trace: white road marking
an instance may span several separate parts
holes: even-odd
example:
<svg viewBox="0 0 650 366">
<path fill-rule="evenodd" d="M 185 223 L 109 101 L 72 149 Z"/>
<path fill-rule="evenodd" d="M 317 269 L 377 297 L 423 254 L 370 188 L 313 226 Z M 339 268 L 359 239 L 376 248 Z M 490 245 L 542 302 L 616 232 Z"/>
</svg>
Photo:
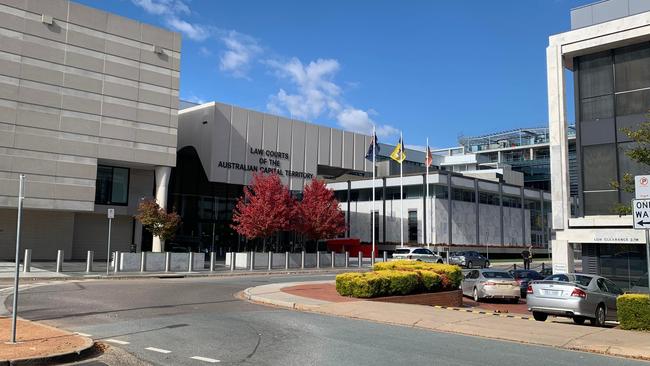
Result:
<svg viewBox="0 0 650 366">
<path fill-rule="evenodd" d="M 152 347 L 148 347 L 144 349 L 155 352 L 167 354 L 172 352 L 171 351 L 163 349 Z"/>
<path fill-rule="evenodd" d="M 130 344 L 130 342 L 124 341 L 113 339 L 107 339 L 104 341 L 114 343 L 122 345 L 126 345 Z"/>
<path fill-rule="evenodd" d="M 214 359 L 198 356 L 194 356 L 189 358 L 193 359 L 210 363 L 219 363 L 220 361 L 221 360 Z"/>
<path fill-rule="evenodd" d="M 76 334 L 84 337 L 92 337 L 92 335 L 84 333 L 78 332 L 76 332 Z"/>
</svg>

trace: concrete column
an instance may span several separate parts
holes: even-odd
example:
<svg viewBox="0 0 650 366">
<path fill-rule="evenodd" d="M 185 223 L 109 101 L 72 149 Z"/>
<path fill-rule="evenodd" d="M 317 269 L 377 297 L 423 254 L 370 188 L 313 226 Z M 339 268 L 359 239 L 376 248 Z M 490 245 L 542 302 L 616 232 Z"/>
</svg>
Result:
<svg viewBox="0 0 650 366">
<path fill-rule="evenodd" d="M 87 251 L 87 257 L 86 268 L 86 272 L 89 273 L 93 271 L 94 252 L 95 251 Z"/>
<path fill-rule="evenodd" d="M 551 244 L 552 246 L 552 252 L 553 264 L 552 262 L 553 273 L 571 273 L 575 271 L 574 260 L 573 245 L 565 240 L 552 240 Z"/>
<path fill-rule="evenodd" d="M 422 187 L 422 192 L 423 202 L 422 200 L 423 208 L 423 244 L 428 245 L 430 241 L 428 227 L 429 227 L 428 223 L 429 217 L 427 210 L 428 205 L 427 204 L 427 188 L 426 190 L 427 182 L 427 177 L 426 173 L 422 175 L 423 180 Z M 372 264 L 374 265 L 374 254 L 373 252 Z"/>
<path fill-rule="evenodd" d="M 64 255 L 64 251 L 62 250 L 58 250 L 57 253 L 56 271 L 56 273 L 62 272 L 63 267 Z"/>
<path fill-rule="evenodd" d="M 448 207 L 447 209 L 448 213 L 448 245 L 452 245 L 453 241 L 452 218 L 453 218 L 452 211 L 452 179 L 451 172 L 447 172 L 447 191 L 448 195 L 447 199 Z"/>
<path fill-rule="evenodd" d="M 141 252 L 141 257 L 140 272 L 146 272 L 146 252 Z"/>
<path fill-rule="evenodd" d="M 155 166 L 155 185 L 156 189 L 155 196 L 156 201 L 161 208 L 166 209 L 167 197 L 167 189 L 170 176 L 171 172 L 171 167 L 165 166 Z M 164 242 L 158 237 L 154 236 L 152 244 L 152 252 L 162 252 L 164 248 Z"/>
<path fill-rule="evenodd" d="M 23 266 L 23 270 L 26 274 L 27 273 L 31 271 L 31 264 L 32 250 L 30 249 L 25 249 L 24 255 Z"/>
<path fill-rule="evenodd" d="M 383 183 L 382 190 L 382 243 L 385 244 L 386 242 L 386 188 L 386 177 L 382 178 L 382 185 Z"/>
<path fill-rule="evenodd" d="M 504 213 L 503 206 L 503 184 L 500 182 L 498 187 L 499 191 L 499 198 L 500 226 L 500 243 L 503 247 L 504 243 L 504 221 L 503 217 Z"/>
<path fill-rule="evenodd" d="M 479 188 L 478 179 L 474 179 L 474 183 L 475 205 L 475 237 L 476 235 L 475 241 L 476 245 L 480 245 L 480 202 L 479 197 L 480 199 Z"/>
<path fill-rule="evenodd" d="M 549 139 L 551 178 L 552 212 L 553 218 L 552 226 L 555 231 L 568 229 L 568 219 L 571 213 L 570 206 L 568 147 L 565 90 L 565 79 L 561 40 L 552 39 L 547 49 L 547 80 L 549 124 Z"/>
<path fill-rule="evenodd" d="M 347 205 L 346 222 L 347 232 L 346 236 L 350 238 L 350 234 L 351 230 L 350 228 L 351 218 L 351 181 L 347 180 Z"/>
<path fill-rule="evenodd" d="M 529 244 L 526 239 L 527 239 L 526 234 L 525 206 L 524 187 L 520 187 L 520 194 L 521 208 L 520 212 L 522 220 L 522 226 L 521 224 L 522 234 L 522 244 L 524 245 Z"/>
</svg>

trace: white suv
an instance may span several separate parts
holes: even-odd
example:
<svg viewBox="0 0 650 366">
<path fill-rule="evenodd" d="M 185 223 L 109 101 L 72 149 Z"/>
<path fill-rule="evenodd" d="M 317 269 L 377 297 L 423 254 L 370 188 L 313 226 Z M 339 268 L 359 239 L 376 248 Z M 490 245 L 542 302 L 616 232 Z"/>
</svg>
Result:
<svg viewBox="0 0 650 366">
<path fill-rule="evenodd" d="M 403 259 L 419 261 L 437 263 L 443 263 L 442 257 L 434 253 L 428 249 L 419 247 L 407 247 L 403 248 L 397 248 L 393 254 L 392 259 Z"/>
</svg>

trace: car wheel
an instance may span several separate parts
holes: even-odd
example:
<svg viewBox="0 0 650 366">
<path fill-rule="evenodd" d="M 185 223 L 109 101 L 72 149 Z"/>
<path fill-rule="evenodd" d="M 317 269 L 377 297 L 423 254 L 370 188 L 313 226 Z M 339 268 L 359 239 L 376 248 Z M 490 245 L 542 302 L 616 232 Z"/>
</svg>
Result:
<svg viewBox="0 0 650 366">
<path fill-rule="evenodd" d="M 537 321 L 546 321 L 548 317 L 548 315 L 544 313 L 534 311 L 533 314 L 533 318 Z"/>
<path fill-rule="evenodd" d="M 583 317 L 574 317 L 573 320 L 574 323 L 578 325 L 582 325 L 584 324 L 586 319 Z"/>
<path fill-rule="evenodd" d="M 443 264 L 443 261 L 441 260 L 439 260 L 435 263 L 442 264 Z"/>
<path fill-rule="evenodd" d="M 473 293 L 473 299 L 475 302 L 479 302 L 480 300 L 478 293 L 478 292 L 477 288 L 474 288 Z"/>
<path fill-rule="evenodd" d="M 519 298 L 517 297 L 518 298 L 511 299 L 511 303 L 514 304 L 518 304 L 519 302 Z"/>
<path fill-rule="evenodd" d="M 469 261 L 467 264 L 467 268 L 470 269 L 474 268 L 473 267 L 473 265 L 472 261 Z"/>
<path fill-rule="evenodd" d="M 596 317 L 593 319 L 591 319 L 591 324 L 595 326 L 601 327 L 605 325 L 605 321 L 606 317 L 605 307 L 601 304 L 597 307 L 595 314 Z"/>
</svg>

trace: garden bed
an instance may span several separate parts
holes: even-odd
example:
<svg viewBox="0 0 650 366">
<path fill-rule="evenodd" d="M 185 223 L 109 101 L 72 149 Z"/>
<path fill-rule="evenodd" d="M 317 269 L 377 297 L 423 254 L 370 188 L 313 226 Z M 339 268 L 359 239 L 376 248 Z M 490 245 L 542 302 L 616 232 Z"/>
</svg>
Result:
<svg viewBox="0 0 650 366">
<path fill-rule="evenodd" d="M 392 296 L 371 298 L 367 299 L 371 301 L 386 302 L 434 306 L 457 307 L 461 307 L 463 303 L 462 290 L 451 290 L 449 291 L 431 293 L 423 293 L 410 295 Z"/>
</svg>

